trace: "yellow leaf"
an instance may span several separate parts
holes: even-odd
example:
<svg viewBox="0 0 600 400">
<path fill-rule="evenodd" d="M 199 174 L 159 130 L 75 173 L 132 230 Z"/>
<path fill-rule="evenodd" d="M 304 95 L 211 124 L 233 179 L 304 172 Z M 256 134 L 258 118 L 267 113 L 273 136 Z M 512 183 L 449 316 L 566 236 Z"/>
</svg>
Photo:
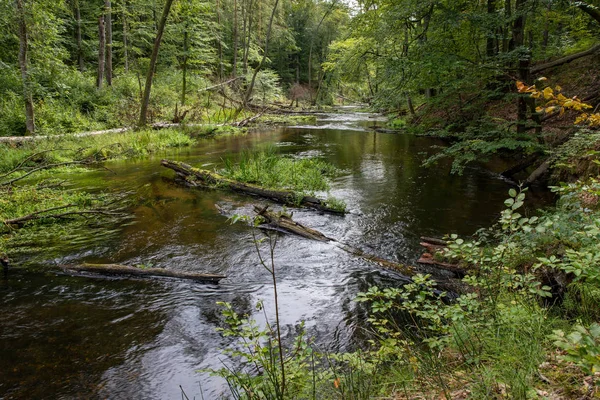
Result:
<svg viewBox="0 0 600 400">
<path fill-rule="evenodd" d="M 334 385 L 336 389 L 339 388 L 340 384 L 340 379 L 338 378 L 337 377 L 334 381 Z"/>
<path fill-rule="evenodd" d="M 548 87 L 543 90 L 543 92 L 544 98 L 548 100 L 553 98 L 554 96 L 552 88 Z"/>
</svg>

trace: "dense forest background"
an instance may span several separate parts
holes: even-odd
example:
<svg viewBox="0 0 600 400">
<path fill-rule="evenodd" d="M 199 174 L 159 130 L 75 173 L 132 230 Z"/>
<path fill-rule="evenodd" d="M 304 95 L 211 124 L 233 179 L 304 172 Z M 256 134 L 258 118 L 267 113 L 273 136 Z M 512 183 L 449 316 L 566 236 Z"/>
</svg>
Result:
<svg viewBox="0 0 600 400">
<path fill-rule="evenodd" d="M 140 104 L 163 11 L 169 11 L 153 77 L 155 84 L 146 113 L 151 121 L 187 118 L 187 121 L 226 117 L 226 109 L 278 103 L 325 105 L 343 101 L 368 103 L 378 109 L 416 116 L 426 102 L 430 107 L 420 114 L 435 114 L 454 130 L 462 130 L 473 121 L 482 119 L 490 102 L 513 96 L 515 79 L 528 83 L 548 70 L 538 64 L 584 51 L 593 54 L 600 29 L 600 12 L 595 5 L 580 1 L 532 0 L 443 1 L 385 0 L 351 2 L 307 0 L 225 0 L 203 1 L 116 0 L 72 0 L 58 1 L 4 0 L 0 6 L 0 38 L 3 44 L 0 54 L 0 136 L 63 132 L 132 125 L 138 120 Z M 518 111 L 523 131 L 528 110 L 524 100 Z M 587 85 L 598 84 L 593 76 Z M 250 84 L 256 71 L 256 84 Z"/>
</svg>

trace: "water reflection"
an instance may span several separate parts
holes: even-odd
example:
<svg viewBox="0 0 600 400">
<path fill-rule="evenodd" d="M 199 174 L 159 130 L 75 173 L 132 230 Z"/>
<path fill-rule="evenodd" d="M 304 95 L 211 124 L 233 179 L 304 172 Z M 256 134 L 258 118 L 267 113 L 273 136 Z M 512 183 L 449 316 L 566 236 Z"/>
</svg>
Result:
<svg viewBox="0 0 600 400">
<path fill-rule="evenodd" d="M 317 129 L 292 127 L 247 135 L 205 140 L 194 148 L 159 155 L 151 159 L 111 162 L 108 166 L 114 174 L 100 170 L 77 177 L 77 184 L 91 190 L 134 191 L 140 202 L 133 211 L 136 223 L 120 227 L 117 235 L 94 243 L 66 247 L 57 255 L 46 256 L 45 264 L 83 261 L 149 265 L 179 270 L 224 273 L 229 277 L 218 286 L 166 280 L 147 281 L 76 278 L 49 273 L 29 274 L 14 272 L 0 285 L 0 398 L 110 398 L 159 399 L 180 397 L 180 384 L 190 398 L 200 398 L 200 383 L 207 398 L 214 398 L 225 389 L 222 382 L 196 370 L 221 367 L 221 349 L 229 343 L 214 330 L 223 323 L 216 301 L 231 301 L 238 312 L 254 314 L 261 321 L 264 317 L 253 308 L 260 299 L 264 300 L 268 318 L 272 318 L 272 287 L 269 274 L 259 265 L 249 229 L 241 224 L 230 225 L 215 207 L 217 203 L 231 213 L 249 213 L 257 200 L 220 191 L 184 189 L 172 183 L 172 172 L 159 167 L 162 156 L 212 168 L 222 165 L 224 157 L 233 157 L 245 150 L 276 145 L 279 151 L 297 157 L 320 156 L 346 171 L 333 182 L 331 194 L 346 200 L 351 213 L 343 217 L 296 209 L 293 218 L 332 237 L 393 260 L 413 263 L 419 254 L 418 239 L 421 235 L 434 236 L 451 232 L 469 234 L 495 220 L 509 187 L 503 180 L 481 168 L 469 168 L 463 176 L 450 176 L 448 164 L 427 170 L 420 165 L 437 141 L 427 138 L 376 133 L 368 129 L 379 121 L 367 114 L 321 115 Z M 402 283 L 402 277 L 390 271 L 380 271 L 364 260 L 356 259 L 332 245 L 312 242 L 294 237 L 280 237 L 276 253 L 284 332 L 291 337 L 302 319 L 321 350 L 345 350 L 364 334 L 359 328 L 365 313 L 351 301 L 357 292 L 372 284 L 389 285 Z M 332 124 L 344 125 L 338 129 L 323 129 Z"/>
</svg>

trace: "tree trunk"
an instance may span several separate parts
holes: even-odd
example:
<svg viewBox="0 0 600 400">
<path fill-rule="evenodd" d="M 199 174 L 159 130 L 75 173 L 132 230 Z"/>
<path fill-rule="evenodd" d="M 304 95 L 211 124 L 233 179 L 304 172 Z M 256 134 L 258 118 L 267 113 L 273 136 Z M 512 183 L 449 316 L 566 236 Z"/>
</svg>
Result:
<svg viewBox="0 0 600 400">
<path fill-rule="evenodd" d="M 416 116 L 416 114 L 414 106 L 411 98 L 410 95 L 407 95 L 407 105 L 409 112 L 412 117 Z"/>
<path fill-rule="evenodd" d="M 516 0 L 515 7 L 516 18 L 513 27 L 513 42 L 516 49 L 524 45 L 525 29 L 525 25 L 526 21 L 525 16 L 525 4 L 528 0 Z M 522 133 L 526 131 L 527 115 L 527 100 L 523 94 L 518 97 L 517 116 L 517 132 Z M 530 79 L 530 51 L 528 51 L 524 54 L 520 54 L 518 65 L 519 79 L 523 82 L 528 83 Z"/>
<path fill-rule="evenodd" d="M 103 84 L 104 79 L 105 63 L 105 32 L 104 19 L 101 15 L 98 20 L 99 43 L 98 56 L 98 67 L 97 80 L 96 84 L 98 89 L 101 89 Z"/>
<path fill-rule="evenodd" d="M 126 0 L 123 4 L 123 11 L 122 15 L 123 21 L 122 20 L 123 26 L 123 48 L 124 68 L 125 72 L 128 73 L 129 71 L 128 45 L 128 31 L 127 8 L 127 4 Z"/>
<path fill-rule="evenodd" d="M 16 3 L 17 9 L 17 13 L 19 20 L 19 63 L 23 88 L 26 117 L 26 133 L 32 136 L 35 132 L 34 108 L 33 104 L 31 83 L 28 70 L 29 65 L 28 56 L 28 35 L 26 19 L 26 15 L 24 7 L 24 0 L 17 0 Z"/>
<path fill-rule="evenodd" d="M 268 54 L 268 48 L 271 32 L 273 22 L 279 0 L 275 0 L 275 2 L 270 18 L 265 40 L 265 44 L 263 56 L 259 64 L 256 69 L 255 69 L 249 86 L 244 97 L 243 105 L 247 106 L 253 91 L 255 83 L 256 78 L 258 73 L 262 68 Z"/>
<path fill-rule="evenodd" d="M 111 0 L 105 0 L 105 17 L 106 51 L 106 69 L 105 73 L 106 77 L 106 82 L 108 86 L 112 86 L 112 23 L 112 19 Z"/>
<path fill-rule="evenodd" d="M 219 62 L 218 77 L 220 82 L 224 77 L 223 53 L 222 40 L 222 36 L 220 33 L 217 39 L 217 43 Z M 221 20 L 220 1 L 216 0 L 216 12 L 217 26 L 221 27 Z"/>
<path fill-rule="evenodd" d="M 495 56 L 495 39 L 494 37 L 496 30 L 495 24 L 491 22 L 495 16 L 496 10 L 496 0 L 487 0 L 487 9 L 488 17 L 490 20 L 490 26 L 488 30 L 488 36 L 486 40 L 486 55 L 490 58 Z"/>
<path fill-rule="evenodd" d="M 185 104 L 186 97 L 187 81 L 187 68 L 188 54 L 189 38 L 188 29 L 187 24 L 184 32 L 183 51 L 184 52 L 182 70 L 182 86 L 181 103 L 183 107 Z"/>
<path fill-rule="evenodd" d="M 76 23 L 76 29 L 75 36 L 76 34 L 77 54 L 77 62 L 80 72 L 83 72 L 85 68 L 84 64 L 83 49 L 82 43 L 81 20 L 81 16 L 80 12 L 79 1 L 75 0 L 74 3 L 74 8 Z"/>
<path fill-rule="evenodd" d="M 147 112 L 155 68 L 158 57 L 159 49 L 169 13 L 174 0 L 166 0 L 162 15 L 159 24 L 150 60 L 150 64 L 148 69 L 144 93 L 140 110 L 140 117 L 138 125 L 139 127 L 143 127 L 147 125 Z"/>
<path fill-rule="evenodd" d="M 511 0 L 505 0 L 505 8 L 506 30 L 504 35 L 503 46 L 503 52 L 505 53 L 510 51 L 514 49 L 514 46 L 509 34 L 510 28 L 510 20 L 512 16 L 512 7 Z"/>
<path fill-rule="evenodd" d="M 237 18 L 238 20 L 237 11 L 237 0 L 234 0 L 233 19 L 233 57 L 232 74 L 233 78 L 237 76 L 237 62 L 238 42 L 238 26 L 237 28 L 238 23 Z"/>
<path fill-rule="evenodd" d="M 252 9 L 253 1 L 249 0 L 247 13 L 248 15 L 248 23 L 247 36 L 245 40 L 245 44 L 243 58 L 243 71 L 246 75 L 248 71 L 248 57 L 250 49 L 251 44 L 252 30 Z"/>
</svg>

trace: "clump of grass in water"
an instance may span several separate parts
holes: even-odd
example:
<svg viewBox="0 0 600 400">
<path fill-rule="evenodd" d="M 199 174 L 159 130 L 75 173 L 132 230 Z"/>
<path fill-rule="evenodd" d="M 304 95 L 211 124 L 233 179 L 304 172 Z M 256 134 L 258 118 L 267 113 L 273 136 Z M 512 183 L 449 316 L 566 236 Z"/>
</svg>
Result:
<svg viewBox="0 0 600 400">
<path fill-rule="evenodd" d="M 228 178 L 247 183 L 256 184 L 266 188 L 275 189 L 287 189 L 306 192 L 325 191 L 330 188 L 328 178 L 338 174 L 339 170 L 327 162 L 313 158 L 294 159 L 277 154 L 273 148 L 269 148 L 259 152 L 243 152 L 237 164 L 230 159 L 225 159 L 225 167 L 219 172 Z"/>
<path fill-rule="evenodd" d="M 230 159 L 225 159 L 225 166 L 219 173 L 227 178 L 246 183 L 253 184 L 269 189 L 294 190 L 298 204 L 304 195 L 314 196 L 314 191 L 326 191 L 330 189 L 329 178 L 338 175 L 340 170 L 325 161 L 314 158 L 295 159 L 277 154 L 274 148 L 270 147 L 260 152 L 243 152 L 236 164 Z M 330 196 L 326 202 L 327 206 L 335 211 L 344 212 L 346 208 L 345 202 Z"/>
</svg>

